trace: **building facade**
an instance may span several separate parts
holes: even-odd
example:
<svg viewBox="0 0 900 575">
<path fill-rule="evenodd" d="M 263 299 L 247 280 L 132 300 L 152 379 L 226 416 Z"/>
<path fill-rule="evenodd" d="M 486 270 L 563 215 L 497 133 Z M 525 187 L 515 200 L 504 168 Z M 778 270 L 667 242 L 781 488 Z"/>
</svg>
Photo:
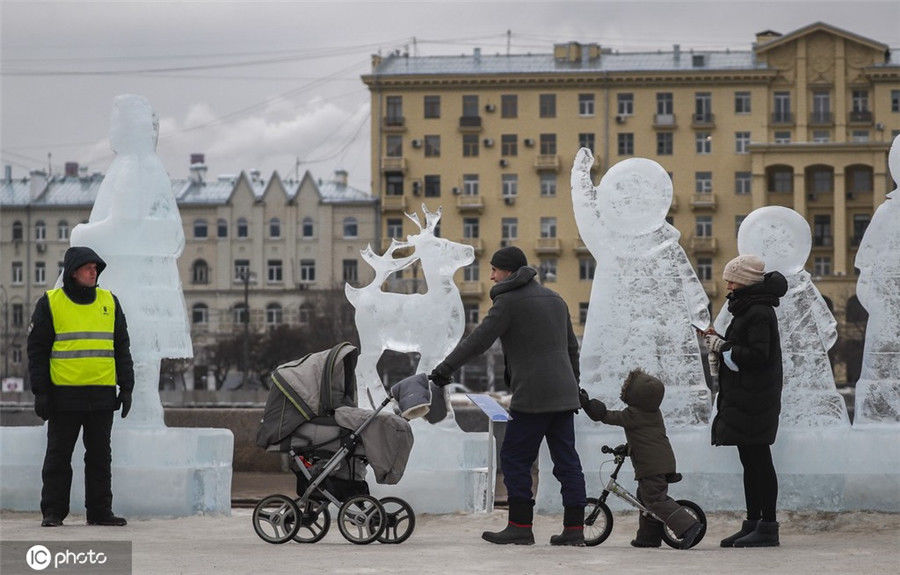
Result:
<svg viewBox="0 0 900 575">
<path fill-rule="evenodd" d="M 900 128 L 900 64 L 884 44 L 820 22 L 784 35 L 769 31 L 759 33 L 749 51 L 703 51 L 674 49 L 665 52 L 623 53 L 596 44 L 558 43 L 552 53 L 533 55 L 485 55 L 477 48 L 471 56 L 417 57 L 397 53 L 373 59 L 372 72 L 363 77 L 372 97 L 372 154 L 373 192 L 381 198 L 383 241 L 410 231 L 402 215 L 423 201 L 432 209 L 443 205 L 442 235 L 475 245 L 478 261 L 457 275 L 472 322 L 489 309 L 489 255 L 504 244 L 521 246 L 544 280 L 567 300 L 577 332 L 583 331 L 595 262 L 579 238 L 571 205 L 569 175 L 577 149 L 588 146 L 595 154 L 595 184 L 610 166 L 629 157 L 648 157 L 660 163 L 672 176 L 675 192 L 668 220 L 681 232 L 681 240 L 717 312 L 726 295 L 720 280 L 724 264 L 737 254 L 736 231 L 742 219 L 755 208 L 770 205 L 791 206 L 809 221 L 814 240 L 807 268 L 840 319 L 855 292 L 854 255 L 870 216 L 894 186 L 887 170 L 887 150 Z"/>
</svg>

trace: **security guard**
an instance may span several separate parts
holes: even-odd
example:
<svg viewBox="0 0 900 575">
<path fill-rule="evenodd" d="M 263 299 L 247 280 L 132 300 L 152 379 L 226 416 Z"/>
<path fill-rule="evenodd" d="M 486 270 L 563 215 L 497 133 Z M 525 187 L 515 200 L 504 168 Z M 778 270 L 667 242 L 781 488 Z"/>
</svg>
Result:
<svg viewBox="0 0 900 575">
<path fill-rule="evenodd" d="M 46 292 L 38 301 L 33 312 L 28 339 L 29 372 L 37 415 L 48 422 L 48 440 L 42 473 L 43 486 L 41 500 L 42 526 L 50 527 L 61 526 L 69 511 L 72 476 L 71 457 L 81 429 L 85 448 L 85 494 L 86 518 L 89 525 L 125 526 L 126 520 L 113 514 L 111 484 L 111 436 L 113 413 L 121 407 L 122 418 L 126 417 L 130 408 L 134 377 L 127 325 L 120 303 L 110 291 L 97 287 L 97 278 L 107 264 L 89 247 L 73 247 L 67 250 L 64 259 L 63 287 Z"/>
</svg>

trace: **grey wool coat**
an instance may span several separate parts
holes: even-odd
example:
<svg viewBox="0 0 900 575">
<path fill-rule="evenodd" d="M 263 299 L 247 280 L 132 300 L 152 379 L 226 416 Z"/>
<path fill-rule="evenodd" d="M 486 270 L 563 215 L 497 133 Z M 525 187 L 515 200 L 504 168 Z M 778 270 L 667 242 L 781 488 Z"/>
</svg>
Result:
<svg viewBox="0 0 900 575">
<path fill-rule="evenodd" d="M 535 281 L 536 269 L 524 266 L 508 278 L 494 285 L 490 293 L 493 304 L 485 318 L 472 333 L 461 341 L 445 360 L 454 371 L 471 358 L 487 350 L 496 339 L 500 339 L 506 363 L 506 381 L 512 394 L 510 409 L 525 413 L 546 413 L 579 409 L 578 388 L 579 364 L 578 343 L 572 327 L 567 305 L 558 294 Z"/>
</svg>

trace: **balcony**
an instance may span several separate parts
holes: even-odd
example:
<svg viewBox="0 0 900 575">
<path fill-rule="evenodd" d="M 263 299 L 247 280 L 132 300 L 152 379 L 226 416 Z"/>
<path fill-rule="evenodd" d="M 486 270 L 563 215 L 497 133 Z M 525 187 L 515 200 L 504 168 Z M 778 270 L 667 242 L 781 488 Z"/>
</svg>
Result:
<svg viewBox="0 0 900 575">
<path fill-rule="evenodd" d="M 653 127 L 659 129 L 673 129 L 677 127 L 676 120 L 676 116 L 673 114 L 655 114 L 653 122 Z"/>
<path fill-rule="evenodd" d="M 713 298 L 717 297 L 718 293 L 718 282 L 711 280 L 701 280 L 701 283 L 706 293 L 709 298 Z"/>
<path fill-rule="evenodd" d="M 406 131 L 405 120 L 404 116 L 387 116 L 383 118 L 382 128 L 385 133 L 401 133 Z"/>
<path fill-rule="evenodd" d="M 809 126 L 834 126 L 834 115 L 829 112 L 812 112 L 809 117 Z"/>
<path fill-rule="evenodd" d="M 482 131 L 482 118 L 479 116 L 461 116 L 459 119 L 459 131 L 466 133 L 478 133 Z"/>
<path fill-rule="evenodd" d="M 833 236 L 824 234 L 814 234 L 812 238 L 812 248 L 831 248 L 833 245 Z"/>
<path fill-rule="evenodd" d="M 849 112 L 848 119 L 848 123 L 854 125 L 871 125 L 873 122 L 873 115 L 871 111 L 867 110 L 854 110 Z"/>
<path fill-rule="evenodd" d="M 479 281 L 462 281 L 459 285 L 460 296 L 468 298 L 481 298 L 484 292 L 483 283 Z"/>
<path fill-rule="evenodd" d="M 576 254 L 581 255 L 590 255 L 590 251 L 587 247 L 582 239 L 578 237 L 575 242 L 573 249 Z"/>
<path fill-rule="evenodd" d="M 483 242 L 481 238 L 464 237 L 459 240 L 459 243 L 473 247 L 475 252 L 476 256 L 480 256 L 484 250 Z"/>
<path fill-rule="evenodd" d="M 718 251 L 717 238 L 710 236 L 701 236 L 693 235 L 690 240 L 690 248 L 693 254 L 705 254 L 714 255 Z"/>
<path fill-rule="evenodd" d="M 384 195 L 381 200 L 381 212 L 402 212 L 406 210 L 406 198 L 402 195 Z"/>
<path fill-rule="evenodd" d="M 717 199 L 715 194 L 711 193 L 700 193 L 698 194 L 693 194 L 691 201 L 691 207 L 693 210 L 704 209 L 717 209 Z"/>
<path fill-rule="evenodd" d="M 484 203 L 482 197 L 476 194 L 463 194 L 456 197 L 457 209 L 461 212 L 473 212 L 482 213 L 484 209 Z"/>
<path fill-rule="evenodd" d="M 388 156 L 382 157 L 381 164 L 381 172 L 400 172 L 405 174 L 407 170 L 407 162 L 405 157 Z"/>
<path fill-rule="evenodd" d="M 795 124 L 794 115 L 789 112 L 774 112 L 771 117 L 771 124 L 774 126 L 792 126 Z"/>
<path fill-rule="evenodd" d="M 558 172 L 560 168 L 560 159 L 558 155 L 554 154 L 542 154 L 535 157 L 534 166 L 537 171 L 549 171 Z"/>
<path fill-rule="evenodd" d="M 700 113 L 698 114 L 693 114 L 692 119 L 692 128 L 715 128 L 715 118 L 714 114 L 710 113 Z"/>
<path fill-rule="evenodd" d="M 540 255 L 557 255 L 561 253 L 561 243 L 559 239 L 555 237 L 548 238 L 538 238 L 535 243 L 535 252 Z"/>
</svg>

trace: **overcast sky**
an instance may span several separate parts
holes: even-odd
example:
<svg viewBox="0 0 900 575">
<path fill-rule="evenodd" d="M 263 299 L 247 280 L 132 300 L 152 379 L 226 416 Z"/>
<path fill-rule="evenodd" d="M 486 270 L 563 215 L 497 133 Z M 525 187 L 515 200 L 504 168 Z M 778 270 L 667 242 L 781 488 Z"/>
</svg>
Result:
<svg viewBox="0 0 900 575">
<path fill-rule="evenodd" d="M 505 52 L 510 29 L 512 52 L 550 53 L 554 42 L 577 40 L 629 51 L 681 48 L 749 50 L 756 32 L 767 29 L 785 33 L 820 20 L 900 49 L 900 1 L 866 2 L 639 2 L 337 2 L 53 2 L 0 0 L 0 83 L 0 144 L 3 164 L 11 164 L 16 178 L 48 165 L 48 152 L 55 173 L 69 160 L 88 165 L 91 171 L 105 171 L 113 158 L 106 137 L 112 100 L 119 93 L 146 95 L 161 118 L 159 153 L 172 177 L 186 176 L 190 152 L 205 152 L 210 177 L 258 167 L 266 177 L 275 169 L 285 178 L 293 176 L 297 159 L 316 177 L 329 178 L 335 168 L 348 169 L 351 185 L 370 190 L 369 137 L 369 94 L 359 77 L 370 70 L 370 54 L 399 48 L 423 55 L 470 53 L 477 45 L 487 54 Z"/>
</svg>

